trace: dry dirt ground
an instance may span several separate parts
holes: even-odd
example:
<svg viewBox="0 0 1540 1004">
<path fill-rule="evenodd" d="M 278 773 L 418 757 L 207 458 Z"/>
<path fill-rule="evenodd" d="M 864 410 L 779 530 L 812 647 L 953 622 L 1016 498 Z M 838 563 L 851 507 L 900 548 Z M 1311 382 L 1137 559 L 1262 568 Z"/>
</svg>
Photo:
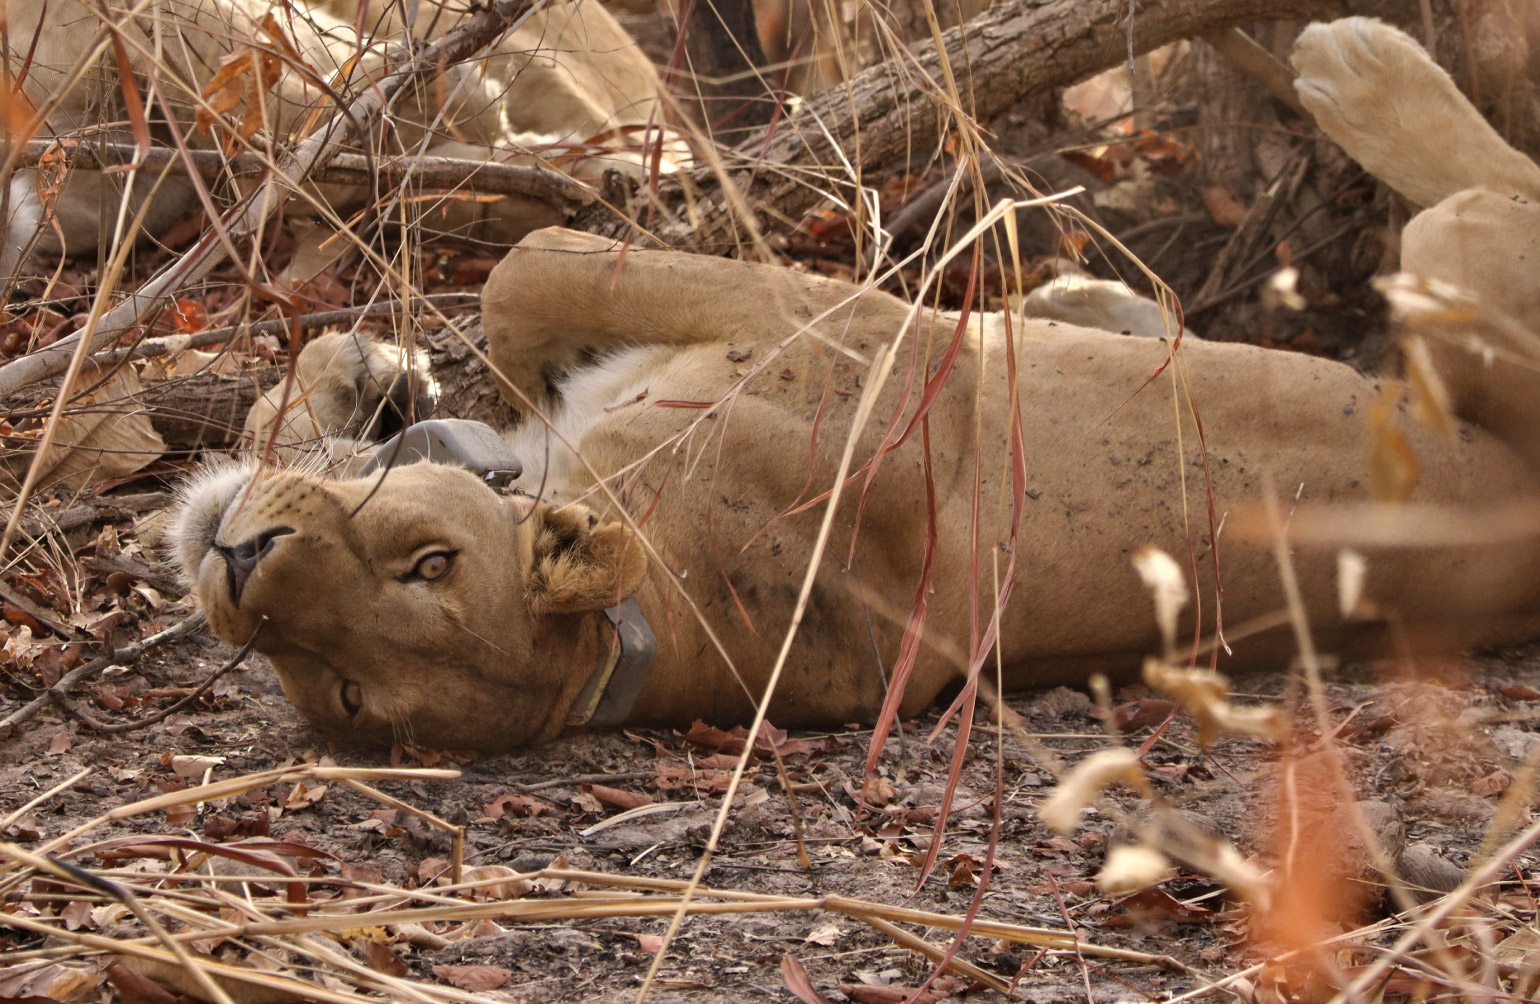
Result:
<svg viewBox="0 0 1540 1004">
<path fill-rule="evenodd" d="M 989 850 L 997 764 L 1003 785 L 996 864 L 978 916 L 1080 933 L 1092 943 L 1175 957 L 1188 970 L 971 939 L 960 955 L 1016 984 L 1017 1000 L 1165 1000 L 1242 969 L 1261 956 L 1250 935 L 1257 917 L 1206 879 L 1187 872 L 1126 901 L 1101 896 L 1095 885 L 1115 810 L 1139 807 L 1128 792 L 1112 792 L 1069 839 L 1047 831 L 1035 810 L 1056 783 L 1043 751 L 1069 764 L 1110 745 L 1144 743 L 1171 706 L 1136 687 L 1113 696 L 1114 738 L 1086 694 L 1062 689 L 1011 697 L 1022 731 L 975 735 L 935 871 L 921 889 L 914 886 L 945 783 L 951 732 L 932 745 L 924 740 L 935 717 L 910 724 L 885 748 L 868 812 L 856 809 L 869 732 L 776 736 L 797 798 L 812 870 L 800 869 L 788 801 L 769 757 L 757 758 L 705 881 L 713 887 L 801 897 L 837 894 L 953 915 L 965 914 Z M 83 768 L 91 773 L 11 826 L 4 838 L 33 847 L 113 807 L 180 788 L 327 756 L 339 765 L 459 767 L 460 779 L 378 785 L 405 802 L 466 826 L 466 866 L 505 865 L 522 872 L 550 865 L 668 879 L 689 878 L 701 855 L 737 743 L 713 730 L 640 729 L 573 736 L 537 749 L 489 758 L 339 746 L 309 728 L 285 702 L 262 658 L 253 656 L 187 711 L 137 733 L 105 737 L 47 710 L 0 749 L 0 817 Z M 1477 854 L 1500 803 L 1540 740 L 1540 649 L 1483 655 L 1437 679 L 1390 678 L 1383 667 L 1359 666 L 1327 674 L 1335 742 L 1362 795 L 1394 803 L 1412 839 L 1430 841 L 1461 867 Z M 603 918 L 555 923 L 454 922 L 438 925 L 438 948 L 384 934 L 339 939 L 363 963 L 421 980 L 491 990 L 491 997 L 532 1002 L 633 1000 L 667 919 Z M 381 881 L 409 888 L 439 880 L 451 851 L 446 834 L 338 784 L 300 790 L 290 782 L 189 811 L 161 811 L 101 827 L 76 843 L 137 835 L 230 842 L 280 840 L 328 854 L 300 861 L 300 872 L 325 877 L 308 891 L 316 901 L 348 895 L 351 882 Z M 673 941 L 649 1000 L 660 1002 L 795 999 L 780 974 L 783 955 L 797 955 L 817 992 L 842 1000 L 897 1000 L 927 977 L 931 965 L 855 919 L 815 911 L 690 918 Z M 1180 714 L 1150 748 L 1146 760 L 1158 796 L 1208 817 L 1264 866 L 1274 861 L 1278 756 L 1270 746 L 1232 739 L 1201 751 L 1191 721 Z M 83 705 L 98 716 L 142 714 L 192 687 L 232 653 L 219 643 L 193 638 L 85 687 Z M 85 908 L 37 878 L 10 891 L 0 908 L 0 955 L 62 943 L 5 926 L 6 913 L 112 934 L 112 918 Z M 1524 854 L 1481 912 L 1497 919 L 1488 946 L 1534 922 L 1534 854 Z M 1243 704 L 1303 706 L 1298 689 L 1276 676 L 1239 680 Z M 199 867 L 198 858 L 148 849 L 149 856 L 75 862 L 161 873 Z M 35 962 L 0 973 L 0 998 L 41 994 Z M 1388 929 L 1356 936 L 1336 957 L 1350 972 L 1397 932 Z M 1000 997 L 953 978 L 932 989 L 987 1000 Z M 666 804 L 668 808 L 605 827 L 626 805 Z M 64 999 L 104 1000 L 109 988 L 86 981 Z M 527 895 L 571 898 L 579 887 L 549 885 Z M 912 929 L 944 946 L 945 933 Z M 232 960 L 245 954 L 227 943 L 221 953 Z"/>
</svg>

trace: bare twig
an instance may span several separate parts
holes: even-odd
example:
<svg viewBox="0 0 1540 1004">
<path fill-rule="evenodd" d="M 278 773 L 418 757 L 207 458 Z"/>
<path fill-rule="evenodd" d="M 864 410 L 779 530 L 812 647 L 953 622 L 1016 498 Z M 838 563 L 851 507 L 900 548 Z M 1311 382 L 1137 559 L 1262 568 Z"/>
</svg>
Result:
<svg viewBox="0 0 1540 1004">
<path fill-rule="evenodd" d="M 343 308 L 298 316 L 209 329 L 185 336 L 177 336 L 147 340 L 134 347 L 99 353 L 92 357 L 92 362 L 103 366 L 112 365 L 129 358 L 156 358 L 190 348 L 197 348 L 226 341 L 236 337 L 288 333 L 332 326 L 368 318 L 392 317 L 413 309 L 432 307 L 440 311 L 479 305 L 481 295 L 474 293 L 440 293 L 413 297 L 406 305 L 394 301 L 371 304 L 360 308 Z"/>
<path fill-rule="evenodd" d="M 134 661 L 158 646 L 191 635 L 204 624 L 202 613 L 196 613 L 168 628 L 131 645 L 109 651 L 67 673 L 35 698 L 0 721 L 0 733 L 26 722 L 36 715 L 44 706 L 54 700 L 54 694 L 66 695 L 76 684 L 111 665 Z"/>
<path fill-rule="evenodd" d="M 1294 74 L 1290 69 L 1237 26 L 1227 30 L 1205 36 L 1204 40 L 1241 72 L 1264 87 L 1272 96 L 1308 119 L 1311 117 L 1293 88 Z"/>
<path fill-rule="evenodd" d="M 193 703 L 217 681 L 241 663 L 250 652 L 267 620 L 263 617 L 249 639 L 238 652 L 211 674 L 193 691 L 166 708 L 142 719 L 132 721 L 110 723 L 97 720 L 71 704 L 61 691 L 51 688 L 45 692 L 59 708 L 94 731 L 106 734 L 122 734 L 155 724 Z"/>
</svg>

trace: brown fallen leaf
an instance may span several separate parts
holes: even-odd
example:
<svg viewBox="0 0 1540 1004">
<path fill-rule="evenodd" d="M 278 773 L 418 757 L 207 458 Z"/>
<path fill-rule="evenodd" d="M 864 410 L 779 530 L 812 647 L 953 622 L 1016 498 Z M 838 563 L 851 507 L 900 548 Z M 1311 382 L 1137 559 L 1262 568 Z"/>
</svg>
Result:
<svg viewBox="0 0 1540 1004">
<path fill-rule="evenodd" d="M 117 991 L 122 1004 L 189 1004 L 190 998 L 169 991 L 153 981 L 131 970 L 121 962 L 115 961 L 106 968 L 107 979 Z"/>
<path fill-rule="evenodd" d="M 308 787 L 302 782 L 297 782 L 285 800 L 284 808 L 289 811 L 294 811 L 315 804 L 325 797 L 327 790 L 327 785 L 317 785 L 313 787 Z"/>
<path fill-rule="evenodd" d="M 1205 207 L 1216 224 L 1229 229 L 1238 228 L 1244 221 L 1248 212 L 1247 207 L 1222 186 L 1210 186 L 1203 189 L 1202 196 Z"/>
<path fill-rule="evenodd" d="M 1471 783 L 1470 789 L 1473 794 L 1482 797 L 1488 797 L 1505 792 L 1512 784 L 1513 778 L 1510 774 L 1500 768 L 1490 774 L 1482 777 Z"/>
<path fill-rule="evenodd" d="M 394 977 L 406 976 L 409 970 L 392 948 L 384 943 L 375 941 L 365 941 L 363 953 L 368 966 L 375 971 Z"/>
<path fill-rule="evenodd" d="M 517 816 L 528 817 L 557 814 L 559 810 L 553 805 L 534 796 L 512 793 L 508 793 L 498 797 L 484 807 L 484 820 L 494 821 L 507 817 Z"/>
<path fill-rule="evenodd" d="M 795 996 L 806 1004 L 833 1004 L 830 1000 L 815 989 L 805 968 L 794 954 L 787 953 L 782 956 L 780 964 L 781 975 L 785 985 Z"/>
<path fill-rule="evenodd" d="M 650 804 L 654 801 L 646 794 L 627 791 L 596 784 L 585 784 L 581 786 L 583 791 L 591 795 L 603 805 L 621 809 L 631 809 Z"/>
<path fill-rule="evenodd" d="M 474 992 L 483 992 L 497 989 L 505 985 L 511 980 L 512 974 L 510 970 L 499 967 L 474 965 L 435 965 L 432 969 L 433 974 L 439 979 L 463 990 Z"/>
</svg>

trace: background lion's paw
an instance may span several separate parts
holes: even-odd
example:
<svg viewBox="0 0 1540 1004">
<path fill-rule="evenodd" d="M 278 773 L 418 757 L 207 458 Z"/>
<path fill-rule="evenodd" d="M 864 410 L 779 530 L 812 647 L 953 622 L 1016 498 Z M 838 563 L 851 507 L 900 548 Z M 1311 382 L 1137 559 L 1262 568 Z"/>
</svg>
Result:
<svg viewBox="0 0 1540 1004">
<path fill-rule="evenodd" d="M 344 436 L 368 442 L 389 438 L 407 425 L 430 416 L 437 402 L 437 387 L 430 374 L 425 354 L 350 333 L 333 333 L 318 337 L 304 349 L 298 362 L 299 380 L 308 398 L 308 407 L 325 435 Z"/>
<path fill-rule="evenodd" d="M 1445 76 L 1416 41 L 1397 28 L 1371 17 L 1350 17 L 1327 23 L 1312 23 L 1299 36 L 1291 60 L 1300 77 L 1295 81 L 1296 91 L 1323 129 L 1334 135 L 1336 128 L 1370 129 L 1396 123 L 1392 116 L 1397 102 L 1433 82 L 1440 83 Z"/>
</svg>

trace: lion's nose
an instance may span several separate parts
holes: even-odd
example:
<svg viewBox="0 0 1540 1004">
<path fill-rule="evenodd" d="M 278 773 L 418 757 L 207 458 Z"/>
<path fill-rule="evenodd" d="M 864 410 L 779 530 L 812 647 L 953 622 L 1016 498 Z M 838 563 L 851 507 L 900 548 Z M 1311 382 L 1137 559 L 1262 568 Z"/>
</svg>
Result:
<svg viewBox="0 0 1540 1004">
<path fill-rule="evenodd" d="M 241 597 L 248 579 L 259 561 L 270 552 L 277 537 L 294 533 L 294 529 L 287 527 L 277 527 L 265 531 L 238 545 L 228 546 L 216 542 L 212 545 L 225 561 L 228 587 L 232 604 L 239 610 Z"/>
</svg>

